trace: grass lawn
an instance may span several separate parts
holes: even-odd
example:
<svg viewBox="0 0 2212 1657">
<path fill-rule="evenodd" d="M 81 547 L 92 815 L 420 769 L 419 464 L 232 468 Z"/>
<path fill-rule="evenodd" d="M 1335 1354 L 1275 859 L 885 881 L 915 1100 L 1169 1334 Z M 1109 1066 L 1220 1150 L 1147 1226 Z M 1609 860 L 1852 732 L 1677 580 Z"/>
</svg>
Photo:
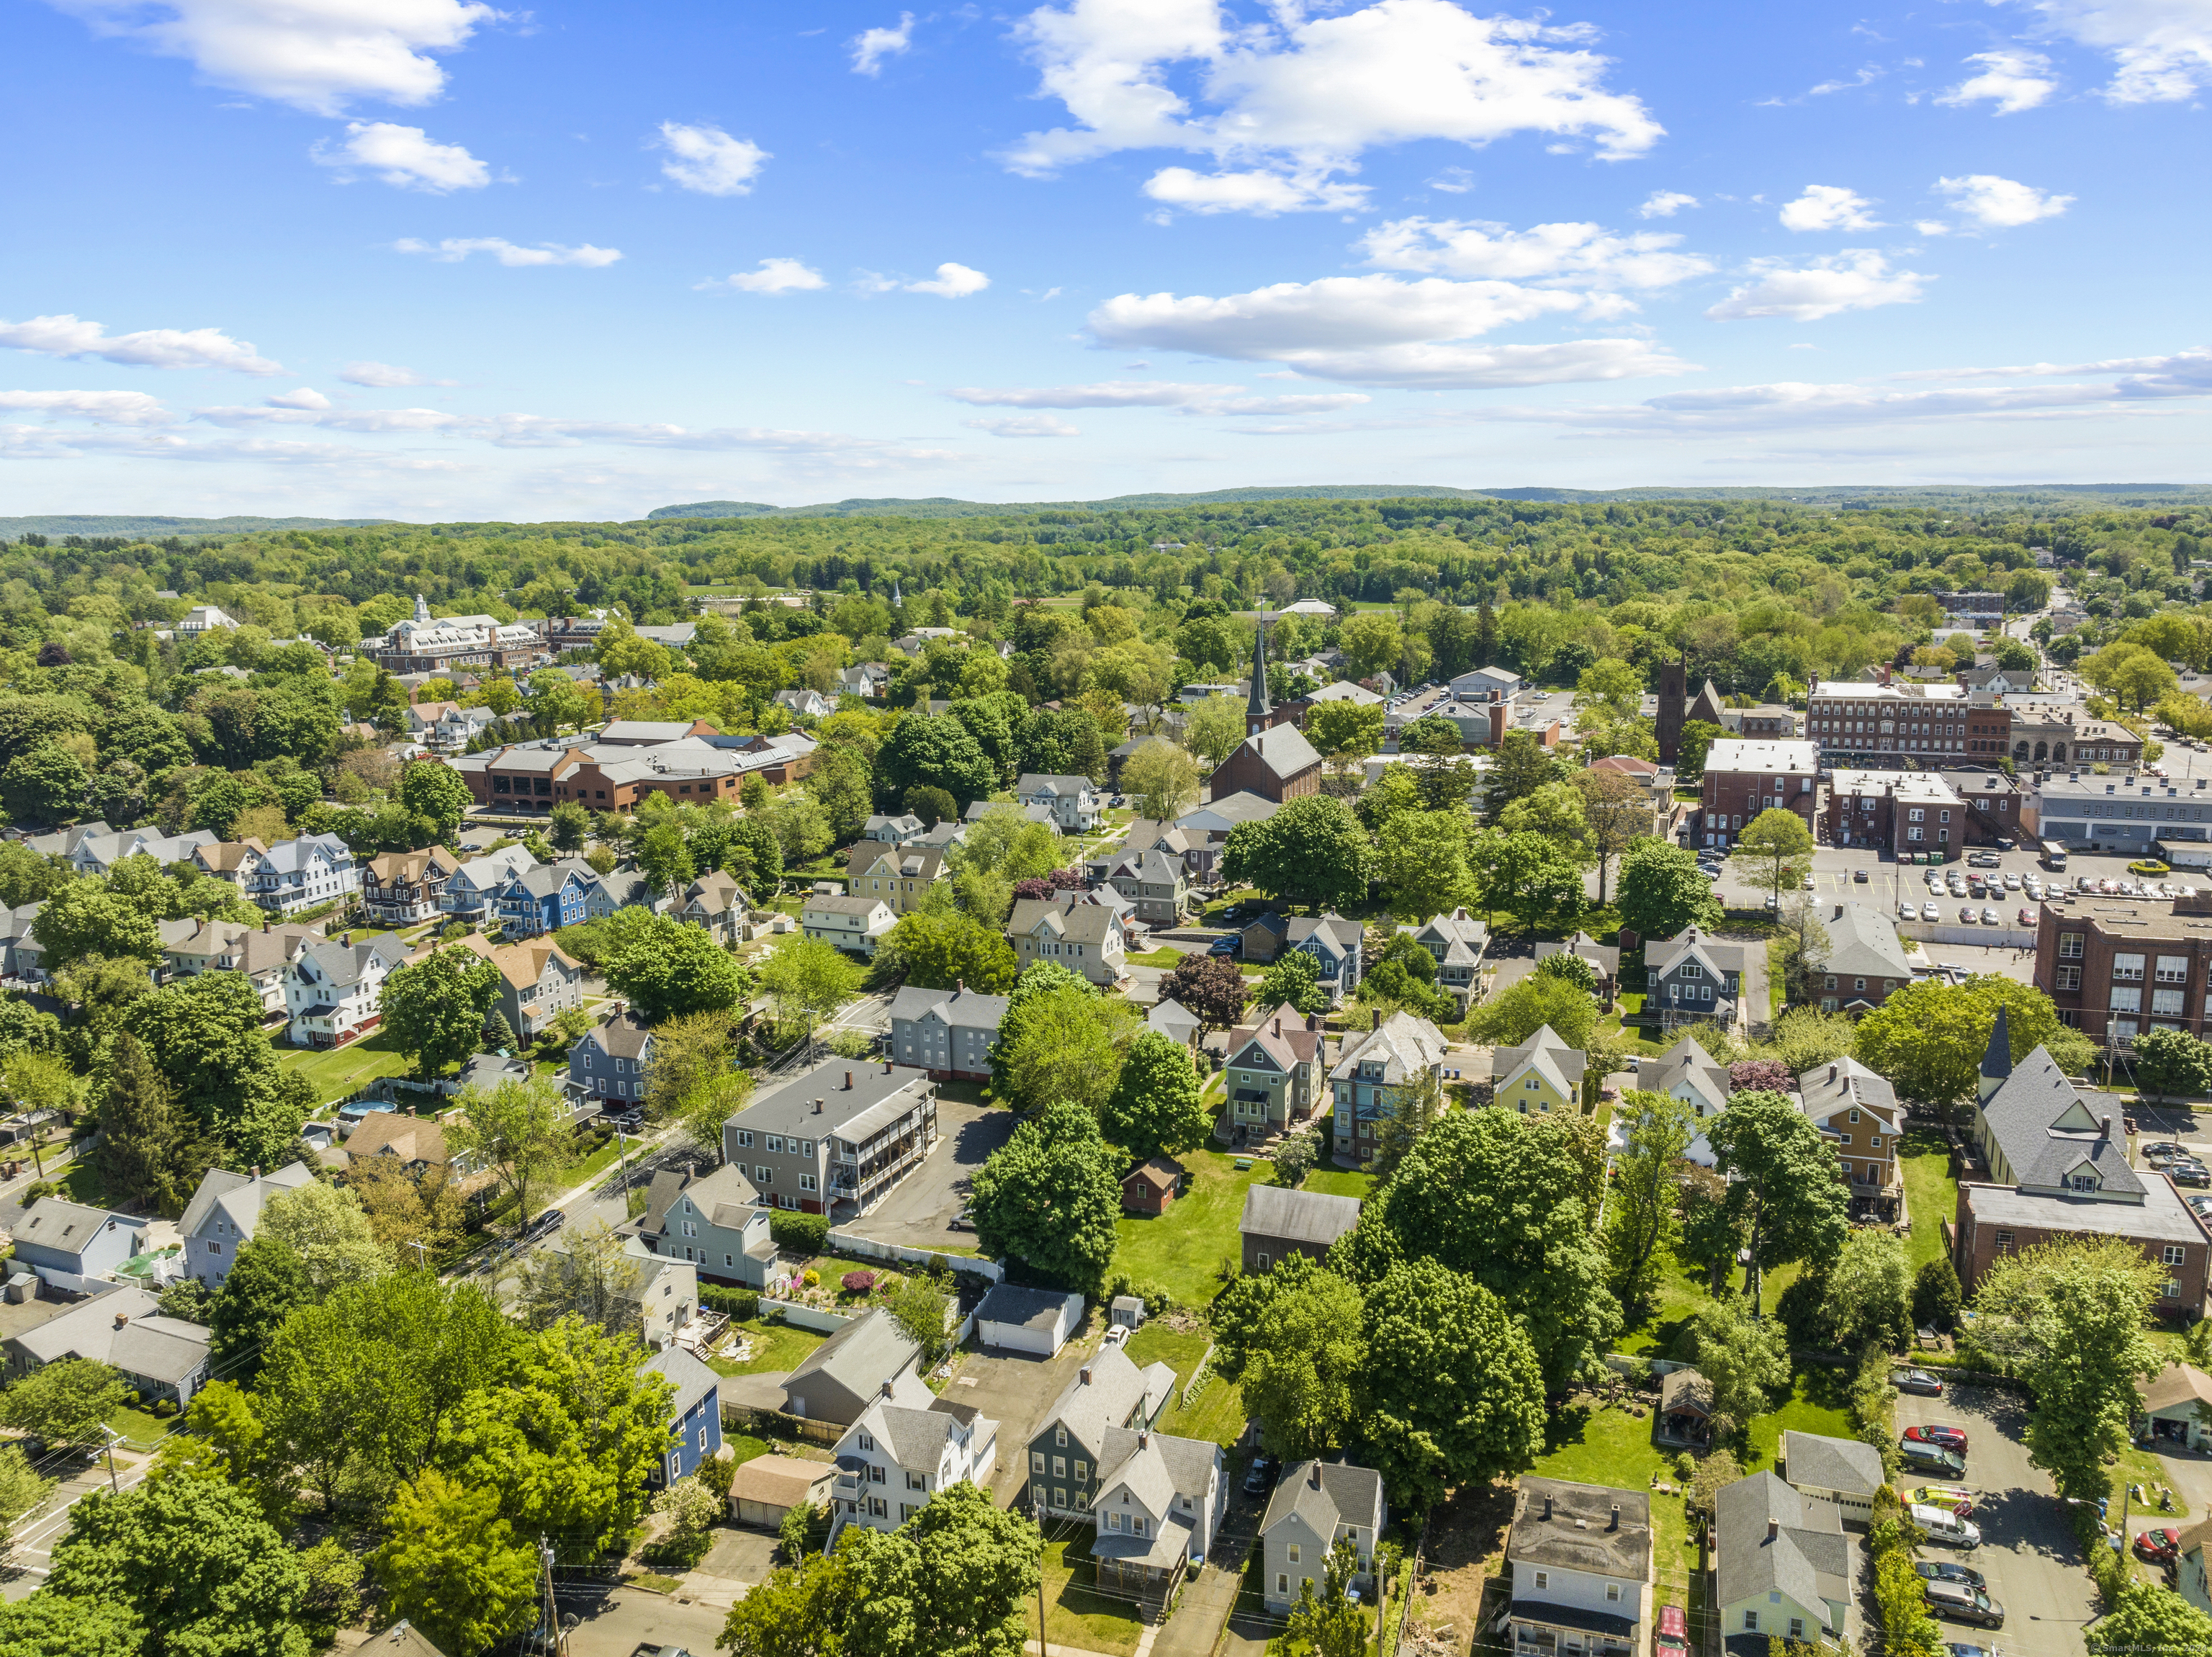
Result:
<svg viewBox="0 0 2212 1657">
<path fill-rule="evenodd" d="M 88 1160 L 71 1162 L 55 1179 L 69 1200 L 91 1207 L 106 1207 L 106 1196 L 104 1185 L 95 1167 Z"/>
<path fill-rule="evenodd" d="M 1209 1304 L 1222 1285 L 1216 1271 L 1222 1259 L 1241 1259 L 1241 1243 L 1237 1228 L 1246 1191 L 1256 1178 L 1270 1177 L 1270 1165 L 1260 1161 L 1242 1173 L 1233 1169 L 1231 1155 L 1207 1148 L 1185 1152 L 1180 1159 L 1191 1173 L 1189 1189 L 1158 1217 L 1123 1215 L 1117 1222 L 1119 1242 L 1115 1264 L 1138 1282 L 1159 1283 L 1170 1292 L 1178 1304 L 1197 1308 Z"/>
<path fill-rule="evenodd" d="M 1304 1181 L 1303 1189 L 1334 1196 L 1346 1196 L 1364 1200 L 1378 1180 L 1376 1175 L 1340 1165 L 1334 1161 L 1333 1112 L 1325 1112 L 1316 1119 L 1315 1130 L 1323 1154 Z"/>
<path fill-rule="evenodd" d="M 1045 1642 L 1125 1657 L 1134 1652 L 1143 1630 L 1133 1605 L 1096 1593 L 1096 1565 L 1091 1551 L 1093 1532 L 1086 1526 L 1069 1526 L 1071 1535 L 1046 1542 L 1042 1562 L 1042 1591 L 1046 1612 Z M 1036 1604 L 1024 1596 L 1027 1625 L 1034 1638 L 1036 1624 Z"/>
<path fill-rule="evenodd" d="M 767 1441 L 748 1435 L 735 1435 L 725 1434 L 724 1445 L 732 1450 L 733 1465 L 741 1465 L 758 1457 L 772 1453 L 774 1447 Z"/>
<path fill-rule="evenodd" d="M 720 1374 L 732 1376 L 768 1372 L 789 1373 L 826 1339 L 826 1336 L 787 1324 L 757 1319 L 732 1321 L 731 1331 L 750 1337 L 754 1343 L 753 1355 L 740 1362 L 717 1356 L 710 1361 L 710 1366 Z"/>
<path fill-rule="evenodd" d="M 1247 1421 L 1237 1387 L 1218 1378 L 1209 1380 L 1187 1408 L 1179 1394 L 1158 1418 L 1160 1430 L 1175 1435 L 1231 1446 L 1242 1435 Z M 1186 1331 L 1171 1331 L 1158 1320 L 1152 1320 L 1129 1339 L 1128 1356 L 1141 1367 L 1157 1362 L 1170 1365 L 1182 1385 L 1187 1386 L 1212 1340 L 1205 1329 Z"/>
<path fill-rule="evenodd" d="M 154 1449 L 171 1432 L 174 1418 L 165 1419 L 149 1412 L 125 1405 L 117 1409 L 105 1418 L 107 1424 L 122 1435 L 122 1443 L 127 1447 L 143 1451 Z"/>
<path fill-rule="evenodd" d="M 1125 962 L 1128 964 L 1168 968 L 1176 967 L 1185 957 L 1185 953 L 1165 946 L 1146 952 L 1125 954 Z"/>
<path fill-rule="evenodd" d="M 384 1076 L 405 1075 L 410 1069 L 408 1061 L 392 1045 L 387 1032 L 380 1031 L 337 1050 L 313 1050 L 279 1047 L 280 1064 L 305 1076 L 315 1087 L 320 1102 L 328 1104 L 350 1098 L 372 1080 Z"/>
<path fill-rule="evenodd" d="M 1748 1448 L 1742 1462 L 1747 1473 L 1772 1466 L 1778 1459 L 1780 1434 L 1786 1429 L 1844 1439 L 1854 1438 L 1846 1407 L 1852 1372 L 1847 1368 L 1808 1369 L 1794 1376 L 1792 1398 L 1778 1410 L 1754 1418 L 1748 1431 Z"/>
<path fill-rule="evenodd" d="M 552 1184 L 554 1190 L 564 1191 L 586 1183 L 613 1167 L 623 1154 L 623 1148 L 621 1137 L 616 1137 L 587 1156 L 563 1166 L 556 1175 Z"/>
<path fill-rule="evenodd" d="M 1674 1258 L 1670 1253 L 1662 1257 L 1655 1306 L 1634 1328 L 1626 1329 L 1612 1345 L 1616 1353 L 1668 1357 L 1686 1321 L 1707 1299 L 1705 1274 Z M 1799 1267 L 1790 1264 L 1762 1276 L 1760 1301 L 1763 1311 L 1771 1316 L 1781 1296 L 1798 1274 Z M 1732 1269 L 1725 1280 L 1731 1287 L 1741 1288 L 1741 1271 Z"/>
<path fill-rule="evenodd" d="M 1941 1135 L 1924 1124 L 1908 1128 L 1900 1160 L 1912 1228 L 1908 1246 L 1910 1262 L 1914 1270 L 1944 1253 L 1941 1226 L 1956 1212 L 1956 1183 L 1950 1175 L 1948 1146 Z"/>
</svg>

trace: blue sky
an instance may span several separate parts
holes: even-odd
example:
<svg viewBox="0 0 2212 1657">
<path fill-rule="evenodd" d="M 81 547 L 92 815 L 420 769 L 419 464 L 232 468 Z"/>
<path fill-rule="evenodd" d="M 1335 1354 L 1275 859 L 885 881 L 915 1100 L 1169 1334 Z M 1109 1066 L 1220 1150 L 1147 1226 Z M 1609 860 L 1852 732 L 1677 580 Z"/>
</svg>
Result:
<svg viewBox="0 0 2212 1657">
<path fill-rule="evenodd" d="M 0 513 L 137 511 L 520 519 L 630 517 L 673 501 L 933 494 L 1016 501 L 1291 483 L 1637 484 L 2208 480 L 2206 93 L 2212 85 L 2212 0 L 1937 0 L 1908 9 L 1598 3 L 1495 12 L 1439 0 L 1218 4 L 1210 0 L 1065 0 L 1031 8 L 553 3 L 526 11 L 454 0 L 9 0 L 0 82 L 11 113 L 14 254 L 0 277 Z"/>
</svg>

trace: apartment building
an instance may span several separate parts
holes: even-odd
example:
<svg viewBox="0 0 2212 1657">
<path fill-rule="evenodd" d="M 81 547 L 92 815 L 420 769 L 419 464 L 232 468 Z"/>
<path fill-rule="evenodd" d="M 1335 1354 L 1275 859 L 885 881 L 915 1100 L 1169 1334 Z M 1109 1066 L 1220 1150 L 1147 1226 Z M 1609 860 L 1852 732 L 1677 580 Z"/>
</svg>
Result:
<svg viewBox="0 0 2212 1657">
<path fill-rule="evenodd" d="M 1822 800 L 1818 753 L 1814 741 L 1724 739 L 1712 741 L 1708 751 L 1704 777 L 1698 829 L 1707 847 L 1728 847 L 1765 809 L 1788 809 L 1804 818 L 1809 830 L 1817 819 Z"/>
<path fill-rule="evenodd" d="M 1829 842 L 1836 846 L 1869 846 L 1905 853 L 1936 853 L 1948 861 L 1961 854 L 1964 846 L 1994 843 L 1999 835 L 1998 825 L 1989 814 L 1971 811 L 1945 774 L 1925 771 L 1850 770 L 1832 772 L 1825 816 Z M 2014 826 L 2009 811 L 2003 814 L 2006 832 Z"/>
<path fill-rule="evenodd" d="M 781 1208 L 847 1219 L 866 1212 L 923 1160 L 937 1136 L 937 1094 L 927 1072 L 916 1068 L 833 1058 L 769 1091 L 725 1122 L 722 1138 L 724 1160 L 747 1170 L 763 1200 Z"/>
<path fill-rule="evenodd" d="M 1808 738 L 1823 754 L 1842 763 L 1894 766 L 1908 756 L 1921 765 L 1951 763 L 1978 751 L 1969 744 L 1993 740 L 1986 732 L 1993 721 L 1989 708 L 1982 709 L 1982 734 L 1969 731 L 1970 692 L 1954 684 L 1905 685 L 1880 682 L 1816 682 L 1808 691 L 1806 726 Z"/>
<path fill-rule="evenodd" d="M 2094 1041 L 2128 1044 L 2150 1028 L 2172 1028 L 2203 1037 L 2212 1008 L 2212 894 L 2175 899 L 2170 905 L 2121 899 L 2094 899 L 2084 894 L 2045 902 L 2039 913 L 2033 983 L 2053 1000 L 2062 1021 L 2080 1029 Z"/>
</svg>

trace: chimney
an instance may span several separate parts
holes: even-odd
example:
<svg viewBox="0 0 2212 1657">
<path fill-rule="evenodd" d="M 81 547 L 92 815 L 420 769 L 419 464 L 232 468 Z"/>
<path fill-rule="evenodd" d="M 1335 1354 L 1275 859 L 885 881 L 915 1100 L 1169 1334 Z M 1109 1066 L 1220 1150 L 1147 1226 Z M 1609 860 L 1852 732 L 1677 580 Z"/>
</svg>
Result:
<svg viewBox="0 0 2212 1657">
<path fill-rule="evenodd" d="M 1611 1505 L 1609 1522 L 1607 1526 L 1608 1532 L 1617 1532 L 1620 1525 L 1620 1506 L 1617 1502 Z"/>
<path fill-rule="evenodd" d="M 892 1061 L 887 1057 L 884 1062 L 884 1068 L 883 1074 L 889 1075 L 892 1072 L 893 1066 Z"/>
<path fill-rule="evenodd" d="M 850 1091 L 854 1087 L 854 1073 L 848 1069 L 844 1072 L 844 1090 Z"/>
<path fill-rule="evenodd" d="M 113 1327 L 118 1330 L 122 1329 L 127 1323 L 129 1319 L 129 1313 L 118 1312 L 114 1316 Z"/>
<path fill-rule="evenodd" d="M 250 1177 L 258 1180 L 261 1176 L 261 1168 L 256 1164 L 250 1168 Z"/>
<path fill-rule="evenodd" d="M 2100 1118 L 2100 1139 L 2110 1140 L 2112 1136 L 2111 1131 L 2112 1124 L 2112 1117 L 2108 1114 Z"/>
<path fill-rule="evenodd" d="M 887 1400 L 894 1396 L 894 1384 L 892 1380 L 887 1379 L 881 1383 L 881 1394 Z"/>
<path fill-rule="evenodd" d="M 1767 1522 L 1766 1540 L 1771 1543 L 1778 1539 L 1779 1523 L 1778 1519 L 1770 1517 Z"/>
<path fill-rule="evenodd" d="M 1832 1082 L 1838 1080 L 1839 1073 L 1839 1061 L 1832 1061 L 1829 1069 L 1828 1080 Z"/>
<path fill-rule="evenodd" d="M 1281 1034 L 1281 1021 L 1279 1014 L 1273 1021 L 1272 1033 L 1273 1036 L 1279 1038 Z"/>
<path fill-rule="evenodd" d="M 1312 1465 L 1309 1478 L 1309 1487 L 1318 1491 L 1322 1487 L 1322 1473 L 1320 1462 L 1317 1458 Z"/>
<path fill-rule="evenodd" d="M 817 1097 L 812 1100 L 812 1114 L 822 1114 L 825 1100 Z"/>
<path fill-rule="evenodd" d="M 956 985 L 955 998 L 964 993 L 964 978 L 956 978 Z"/>
<path fill-rule="evenodd" d="M 1149 1441 L 1149 1432 L 1147 1429 L 1140 1427 L 1139 1430 L 1139 1447 L 1140 1451 L 1148 1447 Z"/>
<path fill-rule="evenodd" d="M 1553 1499 L 1551 1493 L 1547 1490 L 1543 1498 L 1543 1512 L 1541 1517 L 1546 1520 L 1549 1520 L 1552 1516 Z"/>
<path fill-rule="evenodd" d="M 1092 1384 L 1092 1368 L 1087 1363 L 1081 1368 L 1079 1374 L 1081 1385 L 1087 1386 Z"/>
</svg>

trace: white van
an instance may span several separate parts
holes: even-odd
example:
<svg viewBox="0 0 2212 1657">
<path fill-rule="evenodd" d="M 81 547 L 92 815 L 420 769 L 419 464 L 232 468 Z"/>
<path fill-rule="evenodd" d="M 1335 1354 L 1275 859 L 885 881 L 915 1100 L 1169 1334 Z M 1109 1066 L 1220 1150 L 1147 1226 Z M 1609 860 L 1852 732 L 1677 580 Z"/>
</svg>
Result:
<svg viewBox="0 0 2212 1657">
<path fill-rule="evenodd" d="M 1940 1544 L 1970 1550 L 1978 1546 L 1982 1534 L 1976 1525 L 1940 1508 L 1917 1504 L 1907 1509 L 1911 1522 L 1924 1532 L 1929 1541 Z"/>
</svg>

